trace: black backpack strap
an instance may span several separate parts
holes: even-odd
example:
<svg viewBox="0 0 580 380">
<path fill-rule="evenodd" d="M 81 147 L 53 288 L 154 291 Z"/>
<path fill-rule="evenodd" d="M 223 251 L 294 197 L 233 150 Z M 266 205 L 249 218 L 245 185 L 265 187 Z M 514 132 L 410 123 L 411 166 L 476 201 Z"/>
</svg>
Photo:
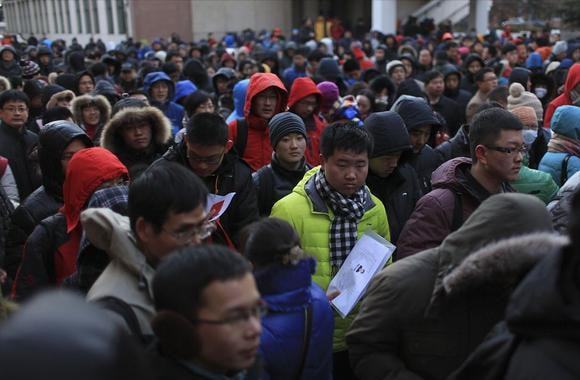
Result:
<svg viewBox="0 0 580 380">
<path fill-rule="evenodd" d="M 457 191 L 452 191 L 454 195 L 454 207 L 451 226 L 451 232 L 455 231 L 461 227 L 463 223 L 463 212 L 462 193 Z"/>
<path fill-rule="evenodd" d="M 105 309 L 109 310 L 118 314 L 123 318 L 128 327 L 130 332 L 137 340 L 145 345 L 151 340 L 143 334 L 137 317 L 131 306 L 121 299 L 111 296 L 106 296 L 95 301 Z"/>
<path fill-rule="evenodd" d="M 247 143 L 248 137 L 248 124 L 245 118 L 240 118 L 242 119 L 237 119 L 237 129 L 236 140 L 234 145 L 237 153 L 240 158 L 244 158 L 243 157 Z"/>
<path fill-rule="evenodd" d="M 310 340 L 312 329 L 312 321 L 313 315 L 312 304 L 311 302 L 305 310 L 305 328 L 301 360 L 296 379 L 301 379 L 304 369 L 309 347 Z"/>
<path fill-rule="evenodd" d="M 561 167 L 560 184 L 560 186 L 563 186 L 567 180 L 568 178 L 567 170 L 568 166 L 568 163 L 572 155 L 571 154 L 567 154 L 565 158 L 563 159 Z"/>
</svg>

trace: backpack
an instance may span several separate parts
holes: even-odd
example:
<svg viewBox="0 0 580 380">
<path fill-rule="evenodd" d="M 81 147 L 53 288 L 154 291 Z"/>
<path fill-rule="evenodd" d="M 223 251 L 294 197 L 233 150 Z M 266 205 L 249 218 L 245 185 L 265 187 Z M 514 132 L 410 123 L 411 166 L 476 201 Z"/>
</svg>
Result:
<svg viewBox="0 0 580 380">
<path fill-rule="evenodd" d="M 124 301 L 114 296 L 106 296 L 95 301 L 103 308 L 113 312 L 122 317 L 129 329 L 131 335 L 144 347 L 149 345 L 154 339 L 154 335 L 145 335 L 142 331 L 136 315 L 131 306 Z"/>
<path fill-rule="evenodd" d="M 568 163 L 572 155 L 571 154 L 567 154 L 565 158 L 563 159 L 561 167 L 560 180 L 560 186 L 564 185 L 568 179 L 568 172 L 567 174 L 568 167 Z"/>
</svg>

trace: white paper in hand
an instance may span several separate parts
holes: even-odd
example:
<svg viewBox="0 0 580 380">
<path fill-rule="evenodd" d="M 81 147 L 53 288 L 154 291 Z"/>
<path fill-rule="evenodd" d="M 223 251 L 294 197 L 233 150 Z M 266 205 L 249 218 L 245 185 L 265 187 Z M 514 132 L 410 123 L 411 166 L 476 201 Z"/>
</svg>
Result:
<svg viewBox="0 0 580 380">
<path fill-rule="evenodd" d="M 218 219 L 227 209 L 236 193 L 234 191 L 223 196 L 214 194 L 208 194 L 206 211 L 208 215 L 207 216 L 208 221 L 212 222 Z"/>
<path fill-rule="evenodd" d="M 365 232 L 355 245 L 347 257 L 345 261 L 336 275 L 329 284 L 328 290 L 339 290 L 340 294 L 330 302 L 343 319 L 349 314 L 364 294 L 371 280 L 385 265 L 394 252 L 396 248 L 395 246 L 374 232 Z"/>
</svg>

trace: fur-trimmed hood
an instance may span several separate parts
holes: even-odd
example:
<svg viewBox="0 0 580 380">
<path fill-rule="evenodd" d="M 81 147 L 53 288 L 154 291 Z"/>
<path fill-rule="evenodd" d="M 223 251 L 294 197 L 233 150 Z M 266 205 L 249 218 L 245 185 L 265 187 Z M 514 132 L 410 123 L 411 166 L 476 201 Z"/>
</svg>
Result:
<svg viewBox="0 0 580 380">
<path fill-rule="evenodd" d="M 50 99 L 46 105 L 46 109 L 49 110 L 55 107 L 56 107 L 59 98 L 64 97 L 70 97 L 71 100 L 74 100 L 76 96 L 73 91 L 69 90 L 63 90 L 65 91 L 58 92 L 54 94 L 50 97 Z"/>
<path fill-rule="evenodd" d="M 527 273 L 545 256 L 556 252 L 569 243 L 569 238 L 553 233 L 544 232 L 523 235 L 499 241 L 483 247 L 467 257 L 460 265 L 443 278 L 443 286 L 448 296 L 453 296 L 466 293 L 473 289 L 492 288 L 510 288 L 516 286 Z"/>
<path fill-rule="evenodd" d="M 158 109 L 154 107 L 149 106 L 141 108 L 129 107 L 118 112 L 106 125 L 103 130 L 101 142 L 102 147 L 106 148 L 116 154 L 127 149 L 119 132 L 123 126 L 144 122 L 148 122 L 152 127 L 152 142 L 158 146 L 163 146 L 167 144 L 171 137 L 171 123 L 167 117 Z"/>
<path fill-rule="evenodd" d="M 10 90 L 12 87 L 10 82 L 7 77 L 1 76 L 0 77 L 0 84 L 1 82 L 5 90 Z"/>
<path fill-rule="evenodd" d="M 71 106 L 71 110 L 76 123 L 83 126 L 82 109 L 91 104 L 93 104 L 99 109 L 101 113 L 100 120 L 100 124 L 103 125 L 109 121 L 111 113 L 111 107 L 109 103 L 105 97 L 101 95 L 94 95 L 87 94 L 80 96 L 76 97 L 72 102 Z"/>
</svg>

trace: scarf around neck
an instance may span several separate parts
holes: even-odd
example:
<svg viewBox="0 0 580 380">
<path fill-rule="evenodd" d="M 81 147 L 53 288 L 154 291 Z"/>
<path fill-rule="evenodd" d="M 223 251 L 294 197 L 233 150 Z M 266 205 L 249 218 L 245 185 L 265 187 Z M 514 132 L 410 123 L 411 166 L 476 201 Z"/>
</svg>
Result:
<svg viewBox="0 0 580 380">
<path fill-rule="evenodd" d="M 356 243 L 358 236 L 358 224 L 365 212 L 364 205 L 366 190 L 364 186 L 351 196 L 347 197 L 331 188 L 326 180 L 324 171 L 320 170 L 315 174 L 314 183 L 317 191 L 321 197 L 327 204 L 334 213 L 334 217 L 331 222 L 331 227 L 329 240 L 330 256 L 330 260 L 333 267 L 337 270 L 341 267 L 344 261 Z"/>
<path fill-rule="evenodd" d="M 576 156 L 580 156 L 580 141 L 568 137 L 560 134 L 555 133 L 550 140 L 548 144 L 548 151 L 551 152 L 567 153 Z"/>
</svg>

